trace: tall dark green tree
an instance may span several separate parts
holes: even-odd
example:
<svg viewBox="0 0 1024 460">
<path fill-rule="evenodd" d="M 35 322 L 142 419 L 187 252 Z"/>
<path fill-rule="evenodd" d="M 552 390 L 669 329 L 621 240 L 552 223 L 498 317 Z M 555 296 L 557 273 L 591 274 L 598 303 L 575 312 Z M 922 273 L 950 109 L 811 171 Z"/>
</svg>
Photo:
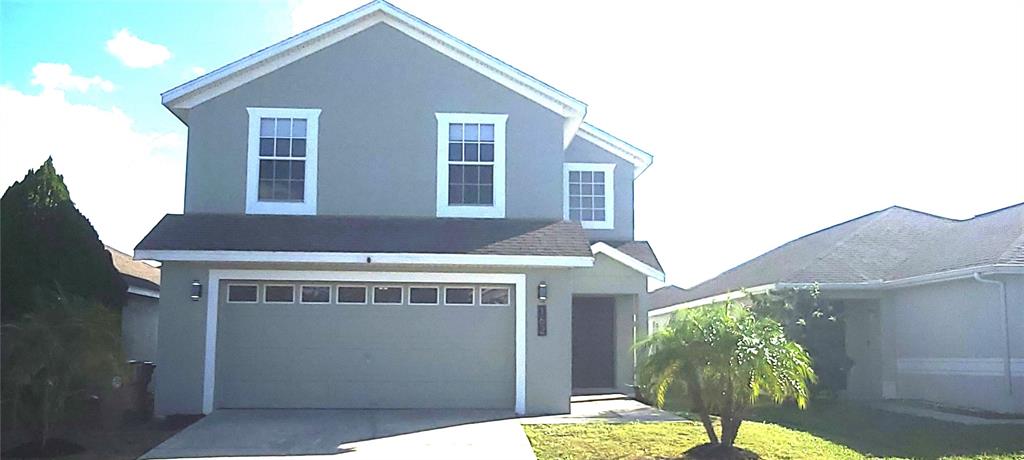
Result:
<svg viewBox="0 0 1024 460">
<path fill-rule="evenodd" d="M 36 289 L 60 290 L 68 295 L 94 301 L 116 310 L 120 308 L 125 299 L 127 287 L 113 265 L 112 261 L 91 224 L 76 208 L 61 175 L 57 174 L 51 157 L 37 169 L 29 171 L 23 179 L 10 186 L 0 200 L 0 287 L 0 308 L 3 322 L 11 321 L 33 310 Z"/>
</svg>

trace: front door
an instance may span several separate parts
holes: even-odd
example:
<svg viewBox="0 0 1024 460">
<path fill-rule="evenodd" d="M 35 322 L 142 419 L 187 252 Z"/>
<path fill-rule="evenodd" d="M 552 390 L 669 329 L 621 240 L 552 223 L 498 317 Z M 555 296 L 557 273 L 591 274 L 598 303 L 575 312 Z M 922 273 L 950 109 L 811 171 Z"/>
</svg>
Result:
<svg viewBox="0 0 1024 460">
<path fill-rule="evenodd" d="M 614 368 L 614 309 L 615 303 L 613 297 L 574 297 L 572 307 L 572 384 L 574 390 L 591 389 L 606 389 L 615 387 Z"/>
</svg>

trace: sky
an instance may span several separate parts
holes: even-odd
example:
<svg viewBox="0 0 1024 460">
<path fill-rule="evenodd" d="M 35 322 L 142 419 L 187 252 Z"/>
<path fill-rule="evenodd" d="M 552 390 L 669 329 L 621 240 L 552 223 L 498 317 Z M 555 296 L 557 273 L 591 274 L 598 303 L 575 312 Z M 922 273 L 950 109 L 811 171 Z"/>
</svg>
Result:
<svg viewBox="0 0 1024 460">
<path fill-rule="evenodd" d="M 1024 1 L 786 1 L 646 2 L 542 1 L 490 2 L 461 0 L 434 2 L 395 0 L 394 4 L 588 104 L 587 121 L 655 155 L 654 165 L 636 182 L 636 238 L 650 240 L 672 284 L 688 287 L 799 236 L 896 204 L 952 218 L 964 218 L 1024 201 Z M 89 218 L 104 242 L 128 252 L 164 214 L 182 212 L 187 129 L 161 105 L 159 93 L 361 5 L 364 1 L 260 0 L 116 1 L 0 0 L 0 184 L 10 184 L 52 155 L 79 209 Z"/>
</svg>

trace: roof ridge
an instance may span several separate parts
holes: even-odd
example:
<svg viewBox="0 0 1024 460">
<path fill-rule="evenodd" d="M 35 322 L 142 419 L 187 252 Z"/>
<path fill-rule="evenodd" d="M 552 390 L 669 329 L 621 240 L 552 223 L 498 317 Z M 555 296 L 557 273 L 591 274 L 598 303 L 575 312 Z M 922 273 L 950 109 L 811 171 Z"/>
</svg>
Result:
<svg viewBox="0 0 1024 460">
<path fill-rule="evenodd" d="M 919 213 L 918 211 L 894 205 L 879 211 L 876 211 L 828 228 L 831 228 L 858 220 L 858 219 L 872 217 L 861 226 L 857 228 L 835 242 L 805 264 L 790 273 L 790 276 L 804 272 L 807 268 L 835 252 L 836 249 L 857 235 L 861 234 L 867 228 L 878 222 L 883 215 L 891 214 L 896 209 Z M 859 269 L 857 274 L 863 276 Z M 928 213 L 921 213 L 926 215 Z"/>
<path fill-rule="evenodd" d="M 1020 206 L 1024 206 L 1024 201 L 1019 203 L 1010 205 L 1004 207 L 978 214 L 970 218 L 961 220 L 960 221 L 964 222 L 973 220 L 979 218 L 988 216 L 992 214 L 998 213 Z"/>
<path fill-rule="evenodd" d="M 1013 262 L 1019 252 L 1022 257 L 1024 257 L 1024 228 L 1021 233 L 1009 246 L 997 259 L 997 263 Z"/>
</svg>

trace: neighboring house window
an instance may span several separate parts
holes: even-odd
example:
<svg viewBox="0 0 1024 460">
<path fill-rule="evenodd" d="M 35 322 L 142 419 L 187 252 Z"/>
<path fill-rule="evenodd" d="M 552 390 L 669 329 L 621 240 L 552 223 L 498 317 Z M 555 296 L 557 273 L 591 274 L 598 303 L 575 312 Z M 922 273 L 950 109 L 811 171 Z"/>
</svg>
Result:
<svg viewBox="0 0 1024 460">
<path fill-rule="evenodd" d="M 447 287 L 445 290 L 445 305 L 474 305 L 474 288 L 468 287 L 464 288 L 460 287 Z"/>
<path fill-rule="evenodd" d="M 437 217 L 474 217 L 505 218 L 505 131 L 507 115 L 485 114 L 437 113 L 436 117 L 438 126 L 437 161 Z"/>
<path fill-rule="evenodd" d="M 249 108 L 249 132 L 246 185 L 246 214 L 316 214 L 317 180 L 318 120 L 321 109 Z"/>
<path fill-rule="evenodd" d="M 337 303 L 342 304 L 358 304 L 362 305 L 367 303 L 367 286 L 339 286 L 337 289 Z"/>
<path fill-rule="evenodd" d="M 229 284 L 228 287 L 227 301 L 230 303 L 256 303 L 258 300 L 258 286 L 254 284 L 248 285 Z"/>
<path fill-rule="evenodd" d="M 302 286 L 300 292 L 300 303 L 330 303 L 330 294 L 331 288 L 328 286 Z"/>
<path fill-rule="evenodd" d="M 566 163 L 564 169 L 564 218 L 581 223 L 584 228 L 593 229 L 614 229 L 614 164 L 584 163 Z"/>
<path fill-rule="evenodd" d="M 264 303 L 294 303 L 295 290 L 293 285 L 264 285 Z"/>
<path fill-rule="evenodd" d="M 510 288 L 504 287 L 480 287 L 480 301 L 481 305 L 495 305 L 506 306 L 510 305 Z"/>
<path fill-rule="evenodd" d="M 400 286 L 378 286 L 373 288 L 373 304 L 401 304 L 403 301 L 403 288 Z"/>
<path fill-rule="evenodd" d="M 438 305 L 439 289 L 436 287 L 409 287 L 409 303 L 416 305 Z"/>
</svg>

